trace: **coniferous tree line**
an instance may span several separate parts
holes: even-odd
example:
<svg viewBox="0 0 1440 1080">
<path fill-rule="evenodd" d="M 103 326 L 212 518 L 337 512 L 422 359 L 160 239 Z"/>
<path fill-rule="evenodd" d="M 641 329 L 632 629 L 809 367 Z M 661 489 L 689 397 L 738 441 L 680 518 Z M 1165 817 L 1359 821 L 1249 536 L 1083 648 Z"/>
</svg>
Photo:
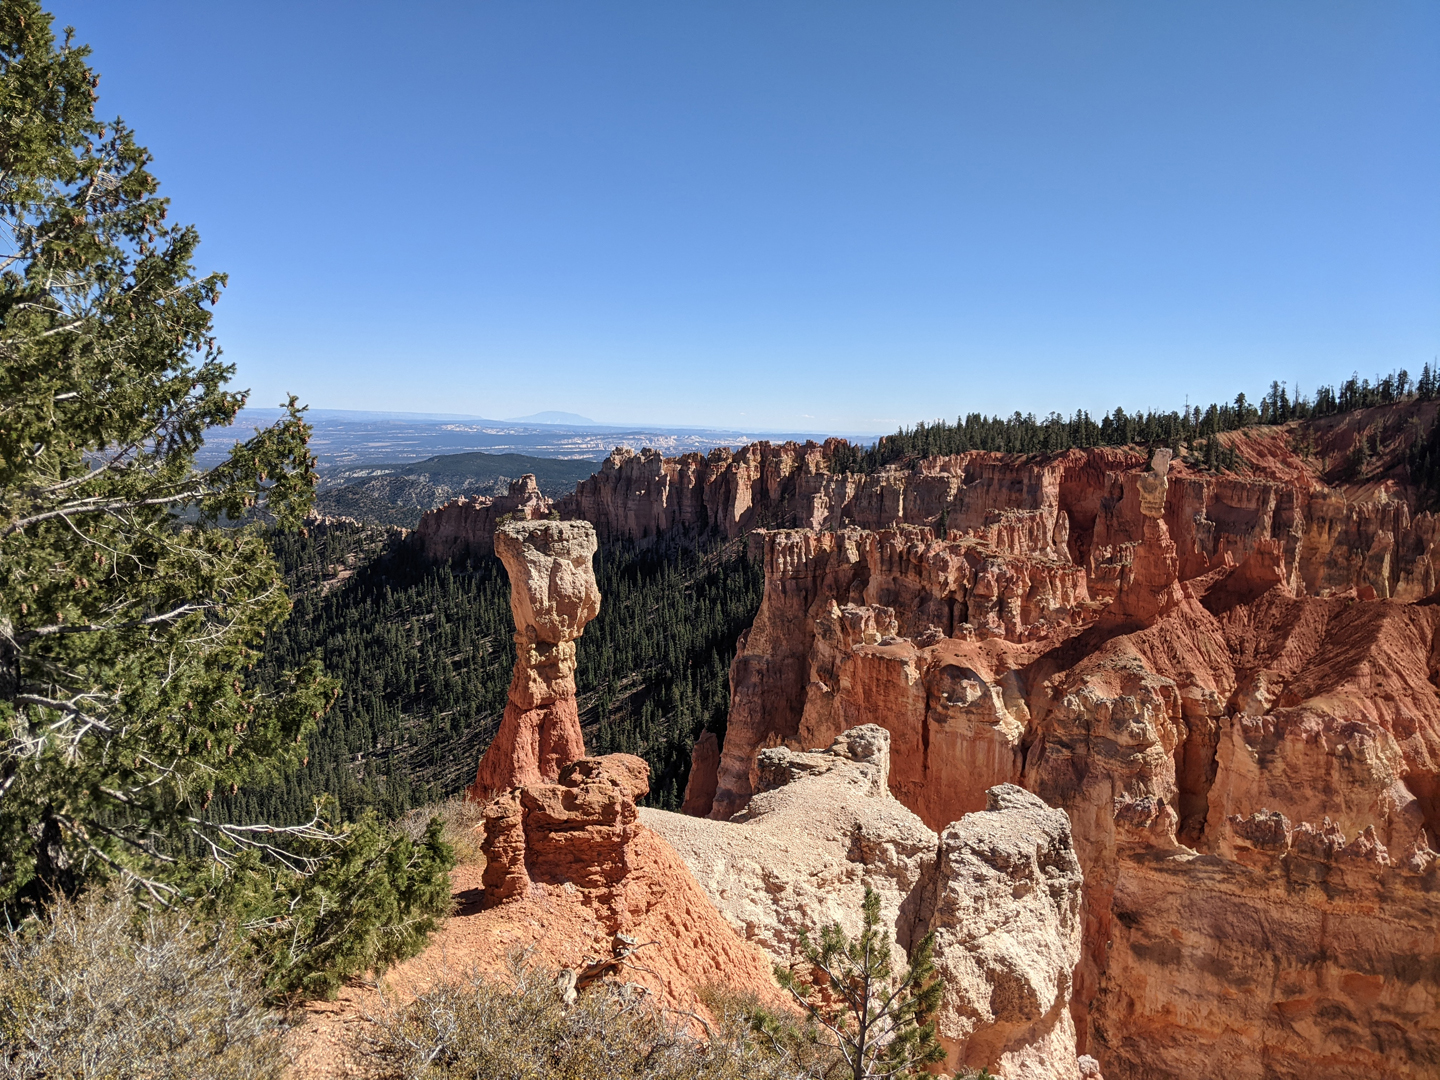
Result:
<svg viewBox="0 0 1440 1080">
<path fill-rule="evenodd" d="M 1440 507 L 1440 423 L 1433 424 L 1427 432 L 1421 429 L 1418 418 L 1416 418 L 1407 461 L 1411 480 L 1418 492 L 1419 510 L 1432 511 Z M 1364 452 L 1368 452 L 1362 439 L 1360 446 Z"/>
<path fill-rule="evenodd" d="M 508 577 L 496 557 L 433 564 L 385 530 L 343 524 L 312 535 L 276 534 L 271 543 L 295 598 L 289 621 L 269 633 L 254 675 L 261 686 L 295 663 L 317 659 L 342 688 L 334 707 L 321 719 L 302 767 L 279 782 L 251 786 L 216 802 L 216 814 L 232 820 L 296 820 L 311 814 L 314 798 L 329 792 L 349 815 L 371 807 L 388 818 L 464 789 L 502 717 L 514 659 Z M 580 639 L 577 681 L 588 749 L 595 753 L 630 752 L 646 758 L 652 766 L 651 805 L 678 807 L 688 775 L 690 747 L 706 726 L 722 735 L 728 708 L 728 670 L 736 639 L 757 611 L 764 575 L 739 544 L 713 543 L 639 552 L 630 544 L 606 545 L 595 558 L 603 608 Z M 346 564 L 359 565 L 351 577 L 336 581 Z"/>
<path fill-rule="evenodd" d="M 1194 463 L 1215 470 L 1235 468 L 1240 462 L 1233 450 L 1214 437 L 1220 433 L 1258 425 L 1270 425 L 1315 418 L 1409 400 L 1432 400 L 1440 396 L 1440 368 L 1426 364 L 1418 381 L 1402 370 L 1372 380 L 1354 375 L 1338 387 L 1320 386 L 1312 398 L 1276 380 L 1257 403 L 1238 393 L 1233 401 L 1166 411 L 1147 410 L 1128 413 L 1120 406 L 1097 420 L 1083 409 L 1066 416 L 1055 411 L 1043 418 L 1017 411 L 1008 418 L 971 413 L 951 423 L 943 420 L 917 424 L 880 439 L 870 447 L 843 445 L 834 456 L 832 471 L 866 473 L 898 462 L 974 450 L 1007 453 L 1058 453 L 1074 448 L 1133 445 L 1169 446 L 1178 452 L 1188 445 Z"/>
</svg>

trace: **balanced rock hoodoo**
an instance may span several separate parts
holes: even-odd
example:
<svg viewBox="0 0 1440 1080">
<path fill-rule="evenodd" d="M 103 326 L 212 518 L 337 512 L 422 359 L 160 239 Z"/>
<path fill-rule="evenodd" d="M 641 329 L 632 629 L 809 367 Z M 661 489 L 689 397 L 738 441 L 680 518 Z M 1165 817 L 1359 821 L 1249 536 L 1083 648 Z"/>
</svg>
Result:
<svg viewBox="0 0 1440 1080">
<path fill-rule="evenodd" d="M 495 551 L 507 569 L 511 585 L 511 606 L 515 624 L 516 662 L 503 719 L 495 738 L 480 761 L 470 798 L 482 802 L 509 788 L 556 781 L 565 766 L 585 756 L 576 700 L 576 640 L 599 611 L 600 595 L 591 562 L 598 545 L 593 525 L 579 521 L 524 520 L 502 524 L 494 533 Z"/>
</svg>

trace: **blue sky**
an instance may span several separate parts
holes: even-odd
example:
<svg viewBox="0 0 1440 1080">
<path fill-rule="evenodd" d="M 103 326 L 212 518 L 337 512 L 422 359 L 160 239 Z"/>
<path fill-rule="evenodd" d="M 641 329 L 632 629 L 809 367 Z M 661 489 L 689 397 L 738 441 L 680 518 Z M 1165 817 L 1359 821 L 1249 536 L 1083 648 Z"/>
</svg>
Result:
<svg viewBox="0 0 1440 1080">
<path fill-rule="evenodd" d="M 176 216 L 200 226 L 202 267 L 232 274 L 218 317 L 221 341 L 260 405 L 293 391 L 317 407 L 517 415 L 557 408 L 612 422 L 857 432 L 963 413 L 1177 406 L 1261 390 L 1274 377 L 1306 388 L 1350 374 L 1419 367 L 1440 352 L 1440 3 L 1379 0 L 1276 2 L 726 2 L 216 3 L 65 0 L 51 9 L 93 47 L 104 116 L 123 115 L 150 148 Z"/>
</svg>

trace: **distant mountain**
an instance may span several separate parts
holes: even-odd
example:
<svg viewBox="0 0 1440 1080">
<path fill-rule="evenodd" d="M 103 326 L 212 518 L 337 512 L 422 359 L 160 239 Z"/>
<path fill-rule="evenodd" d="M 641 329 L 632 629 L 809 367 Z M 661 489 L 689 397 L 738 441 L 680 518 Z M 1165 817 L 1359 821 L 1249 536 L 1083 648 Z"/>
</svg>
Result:
<svg viewBox="0 0 1440 1080">
<path fill-rule="evenodd" d="M 506 422 L 515 423 L 532 423 L 552 425 L 600 426 L 593 420 L 573 413 L 558 411 L 544 411 L 522 417 L 511 418 Z"/>
<path fill-rule="evenodd" d="M 317 491 L 316 510 L 323 514 L 348 517 L 367 523 L 414 527 L 423 513 L 461 495 L 493 495 L 505 492 L 510 482 L 527 473 L 535 475 L 539 489 L 552 499 L 566 494 L 595 471 L 599 463 L 595 460 L 475 452 L 431 457 L 421 462 L 366 465 L 340 469 L 325 475 Z"/>
</svg>

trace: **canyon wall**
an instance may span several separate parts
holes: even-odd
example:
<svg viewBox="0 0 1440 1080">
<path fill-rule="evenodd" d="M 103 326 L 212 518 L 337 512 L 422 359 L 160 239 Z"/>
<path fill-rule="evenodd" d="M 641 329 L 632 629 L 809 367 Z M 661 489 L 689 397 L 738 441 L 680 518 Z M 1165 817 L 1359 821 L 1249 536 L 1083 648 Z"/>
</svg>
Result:
<svg viewBox="0 0 1440 1080">
<path fill-rule="evenodd" d="M 1432 604 L 1434 523 L 1384 485 L 1346 494 L 1310 476 L 1203 476 L 1158 455 L 1150 469 L 1124 451 L 1089 451 L 1006 472 L 1003 462 L 971 461 L 959 472 L 1006 505 L 983 512 L 958 491 L 944 537 L 927 527 L 776 531 L 764 535 L 765 600 L 733 663 L 731 715 L 714 775 L 691 779 L 695 791 L 713 789 L 712 818 L 743 812 L 761 783 L 765 748 L 821 746 L 857 724 L 879 724 L 891 733 L 890 791 L 935 831 L 986 808 L 989 789 L 1017 784 L 1068 813 L 1084 878 L 1081 945 L 1070 1003 L 1080 1050 L 1097 1056 L 1107 1078 L 1185 1078 L 1202 1071 L 1246 1078 L 1419 1077 L 1440 1073 L 1440 696 L 1440 605 Z"/>
<path fill-rule="evenodd" d="M 890 732 L 886 788 L 935 836 L 990 810 L 993 790 L 1025 790 L 1065 812 L 1082 875 L 1078 953 L 1064 990 L 1077 1050 L 1098 1057 L 1107 1077 L 1151 1080 L 1217 1073 L 1244 1078 L 1418 1077 L 1440 1075 L 1440 648 L 1435 545 L 1440 526 L 1395 473 L 1342 482 L 1341 462 L 1366 429 L 1359 413 L 1335 420 L 1300 452 L 1297 428 L 1227 434 L 1247 466 L 1219 475 L 1126 448 L 1078 450 L 1040 458 L 969 452 L 860 476 L 830 474 L 831 446 L 766 444 L 675 459 L 616 451 L 596 475 L 554 506 L 519 486 L 508 499 L 450 505 L 422 522 L 423 543 L 438 557 L 489 550 L 501 517 L 584 519 L 603 542 L 753 534 L 765 562 L 765 599 L 731 666 L 731 716 L 721 745 L 697 744 L 685 808 L 726 828 L 758 806 L 783 754 L 798 755 L 870 723 Z"/>
<path fill-rule="evenodd" d="M 510 520 L 535 520 L 548 518 L 552 511 L 551 501 L 539 491 L 534 475 L 527 474 L 510 483 L 508 494 L 501 496 L 471 496 L 461 497 L 423 514 L 413 534 L 414 541 L 426 557 L 436 560 L 493 555 L 495 531 L 500 524 Z"/>
<path fill-rule="evenodd" d="M 532 477 L 521 477 L 505 496 L 464 498 L 423 515 L 414 540 L 432 558 L 491 554 L 495 527 L 503 520 L 555 517 L 591 522 L 601 543 L 709 536 L 734 539 L 760 528 L 799 528 L 833 533 L 851 527 L 875 531 L 911 524 L 985 543 L 1002 554 L 1040 556 L 1084 569 L 1093 599 L 1111 600 L 1130 546 L 1144 539 L 1147 519 L 1125 494 L 1147 467 L 1148 456 L 1132 448 L 1095 448 L 1050 455 L 1010 455 L 977 451 L 931 458 L 866 474 L 832 473 L 838 439 L 823 443 L 763 443 L 666 459 L 654 450 L 617 449 L 573 493 L 553 502 L 540 494 Z M 1180 581 L 1245 564 L 1264 577 L 1283 561 L 1289 587 L 1308 596 L 1371 588 L 1379 598 L 1420 599 L 1440 587 L 1433 555 L 1440 530 L 1436 515 L 1415 512 L 1416 493 L 1408 484 L 1407 453 L 1416 432 L 1435 420 L 1433 402 L 1361 411 L 1300 426 L 1258 427 L 1221 436 L 1246 464 L 1235 472 L 1213 475 L 1176 461 L 1169 470 L 1162 520 L 1175 547 Z M 1379 438 L 1374 432 L 1390 432 L 1365 480 L 1344 465 L 1359 440 Z"/>
</svg>

